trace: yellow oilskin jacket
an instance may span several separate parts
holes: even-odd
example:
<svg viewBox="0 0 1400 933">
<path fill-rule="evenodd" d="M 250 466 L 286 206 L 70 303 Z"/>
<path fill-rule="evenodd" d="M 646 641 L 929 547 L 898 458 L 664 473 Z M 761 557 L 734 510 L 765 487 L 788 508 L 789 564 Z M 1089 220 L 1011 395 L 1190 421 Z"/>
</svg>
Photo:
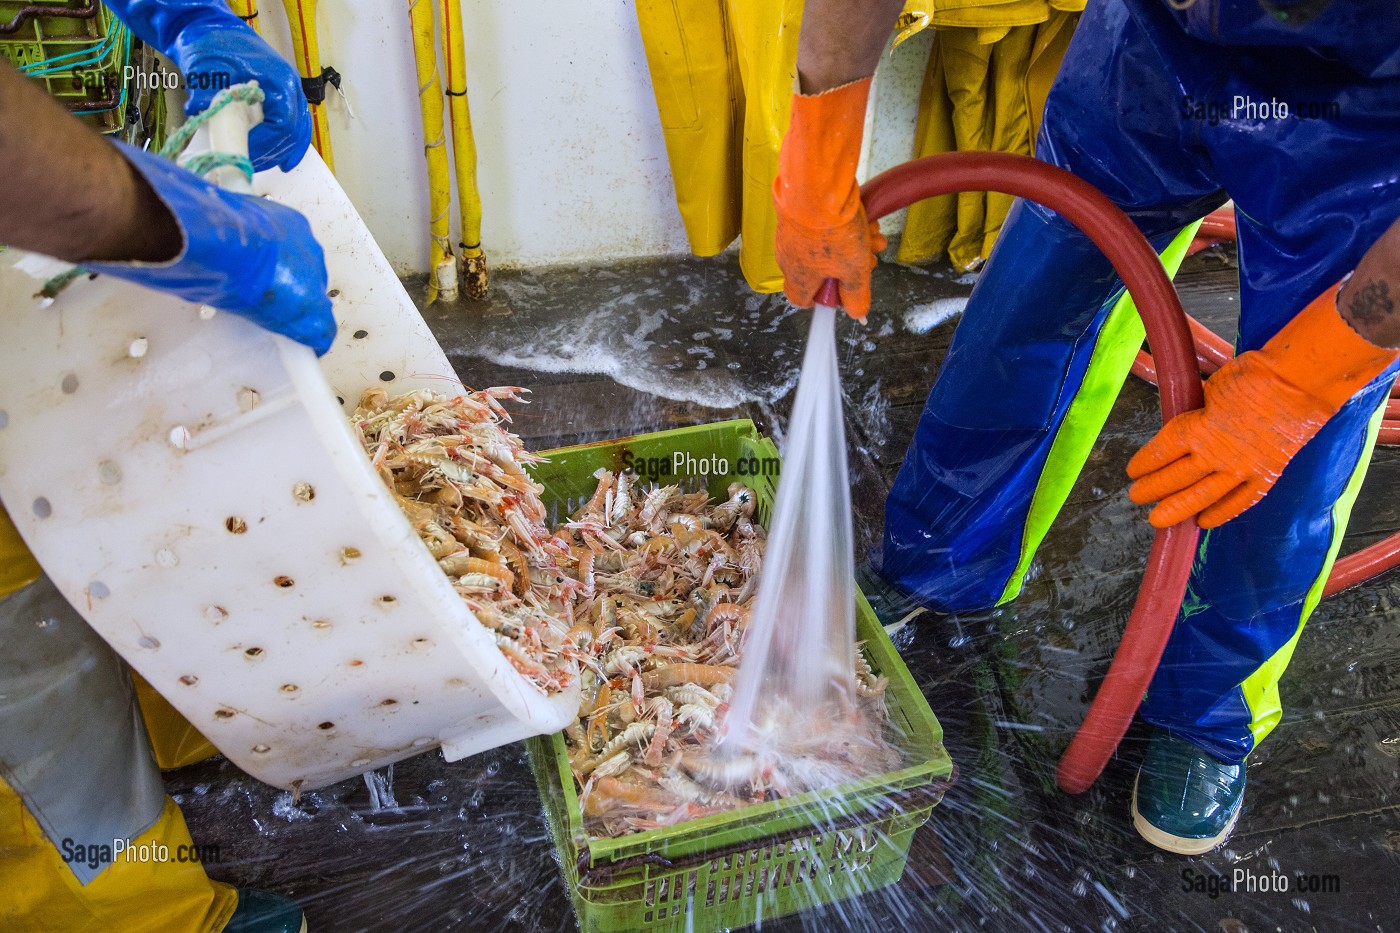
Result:
<svg viewBox="0 0 1400 933">
<path fill-rule="evenodd" d="M 779 146 L 787 128 L 796 71 L 797 42 L 803 6 L 801 0 L 636 0 L 636 8 L 680 211 L 692 252 L 703 257 L 720 253 L 740 236 L 740 267 L 749 285 L 758 292 L 779 292 L 783 280 L 774 255 L 776 216 L 772 195 Z"/>
<path fill-rule="evenodd" d="M 936 28 L 920 97 L 914 158 L 949 151 L 990 150 L 1031 155 L 1045 101 L 1085 0 L 1010 0 L 1006 2 L 909 0 L 900 18 L 894 45 L 925 28 Z M 945 252 L 959 271 L 976 270 L 986 259 L 1014 199 L 1001 193 L 966 192 L 920 202 L 909 209 L 897 256 L 900 262 L 917 263 L 933 260 Z"/>
</svg>

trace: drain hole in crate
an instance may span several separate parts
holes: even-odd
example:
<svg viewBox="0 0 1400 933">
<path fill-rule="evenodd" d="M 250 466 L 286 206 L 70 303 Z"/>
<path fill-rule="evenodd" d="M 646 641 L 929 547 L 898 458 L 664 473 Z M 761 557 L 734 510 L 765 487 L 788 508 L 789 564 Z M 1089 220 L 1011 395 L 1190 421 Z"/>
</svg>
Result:
<svg viewBox="0 0 1400 933">
<path fill-rule="evenodd" d="M 380 373 L 379 378 L 385 382 L 391 382 L 396 378 L 395 374 L 391 371 L 386 370 Z"/>
<path fill-rule="evenodd" d="M 215 718 L 224 720 L 232 718 L 237 712 L 228 708 L 220 708 L 214 712 Z"/>
<path fill-rule="evenodd" d="M 337 288 L 332 288 L 327 291 L 327 296 L 331 298 L 336 298 L 341 294 L 341 290 Z"/>
<path fill-rule="evenodd" d="M 300 689 L 296 684 L 288 683 L 282 685 L 279 689 L 284 695 L 293 696 L 300 693 Z"/>
<path fill-rule="evenodd" d="M 130 358 L 137 359 L 144 357 L 148 350 L 149 345 L 147 339 L 142 336 L 131 341 L 127 348 L 127 353 Z"/>
<path fill-rule="evenodd" d="M 352 335 L 354 339 L 362 339 L 368 336 L 367 330 L 361 329 L 355 331 Z"/>
<path fill-rule="evenodd" d="M 257 390 L 246 386 L 239 389 L 237 395 L 237 399 L 241 410 L 245 412 L 250 411 L 258 406 L 261 400 L 260 394 Z"/>
<path fill-rule="evenodd" d="M 304 482 L 299 482 L 293 486 L 293 494 L 294 498 L 301 502 L 309 502 L 315 499 L 315 492 L 314 488 L 311 484 Z"/>
<path fill-rule="evenodd" d="M 261 656 L 265 651 L 260 647 L 256 647 L 251 647 L 245 650 L 245 656 L 251 659 Z"/>
<path fill-rule="evenodd" d="M 292 588 L 295 584 L 293 579 L 284 575 L 280 575 L 274 579 L 275 585 L 281 588 Z"/>
<path fill-rule="evenodd" d="M 328 732 L 335 729 L 335 724 L 330 721 L 324 721 L 317 726 L 318 729 L 324 732 Z"/>
<path fill-rule="evenodd" d="M 169 444 L 178 449 L 186 449 L 191 439 L 191 433 L 188 428 L 182 425 L 177 425 L 171 429 L 168 435 Z"/>
<path fill-rule="evenodd" d="M 46 498 L 41 496 L 35 499 L 32 505 L 33 512 L 39 519 L 46 519 L 52 515 L 52 507 L 50 501 Z"/>
<path fill-rule="evenodd" d="M 227 531 L 233 534 L 244 534 L 248 529 L 247 521 L 238 516 L 230 516 L 224 522 Z"/>
<path fill-rule="evenodd" d="M 160 646 L 160 642 L 151 636 L 143 635 L 138 641 L 138 646 L 145 649 L 152 650 L 157 650 Z"/>
<path fill-rule="evenodd" d="M 252 752 L 256 754 L 267 754 L 271 750 L 269 746 L 265 744 L 259 744 L 252 747 Z"/>
<path fill-rule="evenodd" d="M 188 675 L 183 675 L 179 678 L 179 682 L 183 685 L 188 686 L 192 686 L 198 683 L 198 679 L 195 675 L 187 674 Z"/>
<path fill-rule="evenodd" d="M 224 619 L 228 617 L 228 611 L 221 606 L 214 605 L 206 608 L 204 612 L 205 618 L 209 621 L 215 624 L 221 623 Z"/>
<path fill-rule="evenodd" d="M 387 606 L 394 605 L 397 601 L 397 597 L 387 594 L 380 597 L 378 600 L 382 605 Z"/>
<path fill-rule="evenodd" d="M 346 565 L 358 559 L 362 556 L 362 552 L 357 547 L 343 547 L 340 552 L 340 559 L 342 564 Z"/>
<path fill-rule="evenodd" d="M 79 381 L 77 376 L 72 373 L 68 373 L 62 379 L 60 385 L 61 391 L 65 394 L 71 395 L 75 393 L 79 386 Z"/>
<path fill-rule="evenodd" d="M 330 621 L 323 619 L 312 620 L 312 627 L 315 629 L 324 631 L 332 628 L 332 624 Z"/>
<path fill-rule="evenodd" d="M 110 590 L 106 584 L 100 581 L 93 581 L 87 588 L 88 594 L 95 599 L 104 599 L 110 595 Z"/>
</svg>

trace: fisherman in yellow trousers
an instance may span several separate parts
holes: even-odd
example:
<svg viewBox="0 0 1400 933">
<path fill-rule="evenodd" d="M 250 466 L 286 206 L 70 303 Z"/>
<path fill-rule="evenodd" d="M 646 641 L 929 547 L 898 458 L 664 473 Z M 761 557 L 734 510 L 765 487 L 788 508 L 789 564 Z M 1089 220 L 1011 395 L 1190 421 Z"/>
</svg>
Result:
<svg viewBox="0 0 1400 933">
<path fill-rule="evenodd" d="M 293 933 L 306 927 L 296 903 L 268 892 L 235 889 L 208 879 L 177 806 L 166 796 L 125 665 L 61 596 L 25 547 L 8 515 L 0 510 L 0 929 L 8 933 L 213 933 Z M 334 336 L 323 256 L 303 216 L 263 199 L 224 192 L 161 158 L 105 140 L 85 128 L 18 72 L 0 62 L 0 125 L 24 130 L 0 133 L 0 159 L 9 174 L 0 194 L 0 241 L 236 313 L 324 352 Z M 249 137 L 254 168 L 294 167 L 307 148 L 310 132 L 306 101 L 294 70 L 218 0 L 107 0 L 137 35 L 172 58 L 188 74 L 204 72 L 232 85 L 256 78 L 266 94 L 265 120 Z M 201 110 L 209 102 L 192 93 L 191 109 Z"/>
</svg>

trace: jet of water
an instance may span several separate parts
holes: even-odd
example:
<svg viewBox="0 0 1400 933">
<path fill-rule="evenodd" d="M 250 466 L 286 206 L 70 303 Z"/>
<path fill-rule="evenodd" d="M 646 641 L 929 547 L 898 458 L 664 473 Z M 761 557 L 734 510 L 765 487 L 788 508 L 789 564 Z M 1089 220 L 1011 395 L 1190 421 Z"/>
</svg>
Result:
<svg viewBox="0 0 1400 933">
<path fill-rule="evenodd" d="M 812 737 L 831 738 L 834 723 L 848 719 L 856 704 L 853 658 L 855 649 L 855 595 L 852 516 L 835 338 L 836 310 L 818 304 L 812 321 L 789 427 L 782 476 L 769 526 L 768 544 L 753 613 L 749 623 L 721 749 L 731 755 L 762 749 L 778 757 L 783 738 L 801 739 L 804 750 L 813 752 Z"/>
</svg>

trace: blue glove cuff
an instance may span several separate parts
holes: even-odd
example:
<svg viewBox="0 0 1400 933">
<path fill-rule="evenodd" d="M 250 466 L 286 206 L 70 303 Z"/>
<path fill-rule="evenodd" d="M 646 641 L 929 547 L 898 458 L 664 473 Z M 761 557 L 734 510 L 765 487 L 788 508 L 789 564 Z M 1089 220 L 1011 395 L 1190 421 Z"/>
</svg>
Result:
<svg viewBox="0 0 1400 933">
<path fill-rule="evenodd" d="M 175 259 L 162 263 L 84 263 L 87 268 L 238 314 L 268 329 L 312 347 L 319 355 L 327 351 L 335 336 L 335 324 L 330 307 L 323 253 L 304 217 L 296 211 L 261 198 L 227 192 L 164 159 L 117 142 L 124 155 L 174 217 L 181 232 L 183 246 Z"/>
</svg>

